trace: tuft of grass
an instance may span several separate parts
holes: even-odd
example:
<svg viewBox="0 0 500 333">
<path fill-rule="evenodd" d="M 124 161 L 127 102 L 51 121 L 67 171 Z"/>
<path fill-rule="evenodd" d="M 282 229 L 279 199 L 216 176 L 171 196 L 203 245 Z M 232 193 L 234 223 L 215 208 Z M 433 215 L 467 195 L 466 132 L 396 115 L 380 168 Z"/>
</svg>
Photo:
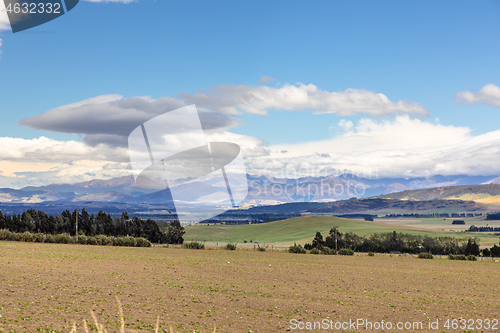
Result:
<svg viewBox="0 0 500 333">
<path fill-rule="evenodd" d="M 262 252 L 266 251 L 267 246 L 263 247 L 260 246 L 260 244 L 257 244 L 257 250 Z"/>
<path fill-rule="evenodd" d="M 226 243 L 225 249 L 228 250 L 236 250 L 237 246 L 237 245 L 232 243 L 228 243 L 227 245 Z"/>
<path fill-rule="evenodd" d="M 120 324 L 119 333 L 126 333 L 125 328 L 125 323 L 123 311 L 123 308 L 119 299 L 116 295 L 115 298 L 117 302 L 120 320 Z M 98 333 L 108 333 L 108 331 L 104 329 L 104 325 L 99 322 L 94 312 L 92 310 L 90 311 L 93 322 L 94 329 L 93 327 L 92 331 L 96 329 Z M 160 332 L 159 329 L 160 318 L 161 317 L 157 316 L 155 327 L 155 333 Z M 85 333 L 90 333 L 87 323 L 87 320 L 83 320 L 83 328 Z M 77 333 L 77 327 L 76 322 L 73 321 L 72 326 L 70 333 Z M 170 333 L 175 333 L 171 325 L 169 328 Z M 216 333 L 216 327 L 214 327 L 212 333 Z"/>
</svg>

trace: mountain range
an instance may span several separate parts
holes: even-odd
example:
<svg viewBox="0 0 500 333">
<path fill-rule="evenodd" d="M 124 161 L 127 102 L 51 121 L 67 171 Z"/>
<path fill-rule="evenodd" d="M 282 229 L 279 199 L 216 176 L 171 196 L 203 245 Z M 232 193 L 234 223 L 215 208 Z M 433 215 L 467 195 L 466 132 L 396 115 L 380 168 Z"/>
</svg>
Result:
<svg viewBox="0 0 500 333">
<path fill-rule="evenodd" d="M 478 199 L 500 195 L 500 177 L 492 176 L 435 176 L 427 178 L 387 178 L 371 179 L 345 174 L 339 176 L 307 177 L 294 179 L 247 175 L 248 185 L 248 194 L 243 204 L 260 206 L 296 202 L 328 202 L 356 198 L 377 197 L 389 199 L 426 200 L 450 198 L 468 200 L 467 193 Z M 0 188 L 0 204 L 31 204 L 52 203 L 56 204 L 73 203 L 110 203 L 134 205 L 172 205 L 172 197 L 169 188 L 161 189 L 147 186 L 143 187 L 136 185 L 133 175 L 104 180 L 99 179 L 72 184 L 54 184 L 37 187 L 27 187 L 20 189 Z M 208 179 L 204 184 L 197 184 L 196 180 L 189 180 L 184 183 L 175 185 L 178 200 L 187 204 L 202 202 L 208 198 L 213 202 L 226 203 L 226 186 L 217 181 Z M 471 191 L 470 185 L 483 185 Z"/>
</svg>

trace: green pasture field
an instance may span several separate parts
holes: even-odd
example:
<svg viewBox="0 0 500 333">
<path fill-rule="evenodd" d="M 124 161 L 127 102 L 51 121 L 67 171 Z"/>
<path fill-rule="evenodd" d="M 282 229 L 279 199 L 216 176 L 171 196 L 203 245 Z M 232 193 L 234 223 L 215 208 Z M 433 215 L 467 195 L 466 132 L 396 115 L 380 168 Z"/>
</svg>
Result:
<svg viewBox="0 0 500 333">
<path fill-rule="evenodd" d="M 425 235 L 433 237 L 448 236 L 462 238 L 471 238 L 476 237 L 480 238 L 482 246 L 491 246 L 499 241 L 498 237 L 490 234 L 469 234 L 447 229 L 432 228 L 428 225 L 415 223 L 410 225 L 405 225 L 406 219 L 388 221 L 384 220 L 378 220 L 371 222 L 361 220 L 340 218 L 324 215 L 313 215 L 260 224 L 242 225 L 195 225 L 186 227 L 186 233 L 184 237 L 187 242 L 191 240 L 222 243 L 226 242 L 241 243 L 245 241 L 249 242 L 290 244 L 296 242 L 301 244 L 311 241 L 318 230 L 325 236 L 332 227 L 338 226 L 340 232 L 353 232 L 359 235 L 366 236 L 376 233 L 382 233 L 396 231 L 412 234 Z M 451 220 L 445 223 L 451 224 Z"/>
</svg>

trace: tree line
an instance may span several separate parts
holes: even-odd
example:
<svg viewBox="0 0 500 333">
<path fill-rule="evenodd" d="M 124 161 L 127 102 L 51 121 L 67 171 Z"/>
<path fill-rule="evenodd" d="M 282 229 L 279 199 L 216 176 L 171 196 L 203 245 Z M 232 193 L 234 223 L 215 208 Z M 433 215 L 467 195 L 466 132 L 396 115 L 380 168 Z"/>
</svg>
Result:
<svg viewBox="0 0 500 333">
<path fill-rule="evenodd" d="M 178 220 L 170 222 L 162 232 L 155 220 L 149 219 L 145 220 L 141 219 L 136 216 L 130 219 L 127 212 L 123 212 L 120 217 L 112 217 L 101 210 L 97 215 L 89 214 L 83 207 L 82 212 L 65 210 L 60 215 L 54 216 L 39 210 L 29 209 L 21 214 L 5 215 L 0 210 L 0 229 L 6 229 L 15 233 L 22 233 L 27 232 L 34 233 L 51 234 L 53 235 L 66 233 L 72 235 L 76 235 L 76 223 L 78 218 L 78 234 L 88 236 L 104 235 L 118 237 L 128 236 L 135 237 L 142 237 L 153 243 L 182 244 L 184 240 L 183 237 L 185 231 Z"/>
<path fill-rule="evenodd" d="M 481 216 L 484 214 L 482 213 L 450 213 L 452 214 L 444 213 L 431 213 L 427 214 L 417 213 L 411 213 L 409 214 L 387 214 L 382 217 L 387 218 L 402 218 L 400 217 L 409 218 L 449 218 L 472 217 L 476 217 Z"/>
<path fill-rule="evenodd" d="M 493 213 L 487 214 L 486 220 L 500 220 L 500 212 L 498 213 Z"/>
<path fill-rule="evenodd" d="M 500 227 L 482 226 L 477 226 L 471 225 L 467 231 L 470 232 L 500 232 Z"/>
<path fill-rule="evenodd" d="M 481 254 L 484 256 L 500 257 L 500 246 L 494 245 L 493 247 L 480 250 L 478 242 L 475 238 L 464 239 L 460 239 L 452 237 L 433 237 L 401 233 L 394 231 L 391 233 L 376 233 L 366 237 L 351 232 L 343 233 L 339 232 L 337 227 L 333 227 L 325 238 L 318 230 L 312 242 L 305 244 L 304 249 L 308 250 L 317 249 L 321 251 L 327 248 L 332 250 L 349 249 L 359 252 L 374 252 L 383 253 L 398 252 L 415 254 L 424 252 L 439 255 L 455 255 L 460 254 L 477 256 Z"/>
</svg>

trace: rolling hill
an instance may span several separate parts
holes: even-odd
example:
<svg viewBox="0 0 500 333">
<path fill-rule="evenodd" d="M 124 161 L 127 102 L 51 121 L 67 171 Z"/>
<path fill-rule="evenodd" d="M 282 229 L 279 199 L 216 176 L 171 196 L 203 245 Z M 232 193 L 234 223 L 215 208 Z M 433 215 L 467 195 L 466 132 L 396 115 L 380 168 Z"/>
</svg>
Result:
<svg viewBox="0 0 500 333">
<path fill-rule="evenodd" d="M 350 231 L 357 232 L 361 234 L 369 234 L 375 232 L 390 232 L 395 228 L 382 227 L 377 224 L 358 220 L 353 220 L 329 216 L 306 216 L 266 223 L 234 226 L 228 225 L 201 225 L 187 226 L 184 237 L 186 241 L 193 240 L 216 242 L 232 242 L 243 243 L 244 240 L 256 242 L 283 243 L 298 241 L 314 237 L 317 230 L 326 235 L 332 227 L 339 226 L 341 231 Z"/>
<path fill-rule="evenodd" d="M 409 190 L 388 194 L 377 196 L 377 198 L 422 201 L 434 200 L 438 199 L 443 200 L 459 200 L 474 201 L 500 195 L 500 184 L 483 184 L 479 185 L 453 186 L 431 188 L 427 189 Z"/>
<path fill-rule="evenodd" d="M 305 216 L 267 223 L 244 225 L 199 225 L 187 226 L 184 238 L 187 242 L 192 240 L 223 243 L 224 242 L 243 243 L 244 240 L 262 243 L 285 243 L 289 244 L 296 242 L 301 244 L 311 241 L 317 231 L 321 232 L 323 236 L 327 235 L 332 227 L 338 226 L 340 232 L 353 232 L 359 235 L 366 236 L 376 233 L 382 233 L 396 231 L 412 234 L 425 235 L 433 237 L 444 236 L 448 236 L 462 238 L 475 236 L 458 232 L 429 230 L 412 226 L 411 227 L 380 222 L 372 222 L 328 216 L 318 215 L 312 216 Z M 496 236 L 492 236 L 494 241 L 497 240 Z"/>
</svg>

